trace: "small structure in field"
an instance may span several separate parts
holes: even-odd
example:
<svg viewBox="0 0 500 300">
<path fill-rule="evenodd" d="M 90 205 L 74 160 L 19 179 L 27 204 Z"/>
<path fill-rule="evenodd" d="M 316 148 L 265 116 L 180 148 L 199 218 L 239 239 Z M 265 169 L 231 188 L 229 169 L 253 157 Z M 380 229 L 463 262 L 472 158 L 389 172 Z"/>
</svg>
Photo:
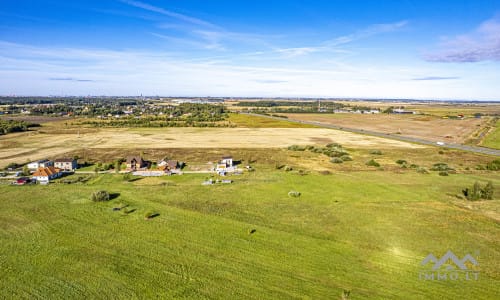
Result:
<svg viewBox="0 0 500 300">
<path fill-rule="evenodd" d="M 227 172 L 228 173 L 234 173 L 237 168 L 236 164 L 235 166 L 234 164 L 233 157 L 231 156 L 223 156 L 221 160 L 216 164 L 215 171 L 218 175 L 225 176 Z"/>
</svg>

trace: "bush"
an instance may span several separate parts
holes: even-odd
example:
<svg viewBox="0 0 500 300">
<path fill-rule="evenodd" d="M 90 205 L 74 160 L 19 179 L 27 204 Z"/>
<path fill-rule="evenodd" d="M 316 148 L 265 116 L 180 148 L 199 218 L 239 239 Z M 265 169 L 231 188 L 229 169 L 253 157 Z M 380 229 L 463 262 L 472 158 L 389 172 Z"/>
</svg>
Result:
<svg viewBox="0 0 500 300">
<path fill-rule="evenodd" d="M 440 155 L 444 154 L 444 151 L 441 150 L 437 152 L 439 153 L 437 154 L 442 154 Z"/>
<path fill-rule="evenodd" d="M 330 143 L 325 146 L 328 148 L 342 148 L 342 145 L 341 145 L 337 143 Z"/>
<path fill-rule="evenodd" d="M 440 171 L 442 172 L 439 172 L 439 176 L 449 176 L 448 172 L 444 171 Z"/>
<path fill-rule="evenodd" d="M 494 160 L 493 161 L 486 164 L 486 169 L 491 171 L 495 171 L 500 170 L 500 160 L 498 159 Z"/>
<path fill-rule="evenodd" d="M 344 155 L 340 157 L 341 160 L 345 162 L 347 161 L 351 161 L 353 160 L 351 156 L 347 155 Z"/>
<path fill-rule="evenodd" d="M 405 160 L 400 159 L 396 161 L 397 164 L 402 165 L 407 164 L 407 161 Z"/>
<path fill-rule="evenodd" d="M 107 191 L 101 190 L 102 191 L 97 191 L 92 193 L 91 198 L 92 201 L 97 202 L 109 201 L 110 197 L 109 193 Z"/>
<path fill-rule="evenodd" d="M 290 166 L 284 166 L 283 170 L 284 168 L 284 171 L 288 172 L 293 170 L 294 169 Z"/>
<path fill-rule="evenodd" d="M 380 167 L 380 164 L 374 160 L 372 158 L 370 161 L 366 162 L 366 164 L 367 166 Z"/>
<path fill-rule="evenodd" d="M 428 170 L 426 168 L 422 167 L 418 167 L 417 169 L 417 173 L 424 174 L 429 174 Z"/>
<path fill-rule="evenodd" d="M 371 153 L 369 154 L 376 155 L 382 155 L 382 151 L 378 150 L 373 150 L 369 152 Z"/>
<path fill-rule="evenodd" d="M 289 191 L 288 194 L 289 197 L 293 197 L 296 198 L 301 196 L 301 193 L 297 191 L 291 190 L 293 191 Z"/>
<path fill-rule="evenodd" d="M 433 171 L 454 171 L 454 169 L 450 167 L 445 163 L 435 163 L 431 169 Z"/>
<path fill-rule="evenodd" d="M 132 178 L 132 174 L 130 173 L 125 173 L 123 176 L 123 180 L 126 181 L 130 181 Z"/>
<path fill-rule="evenodd" d="M 476 201 L 480 199 L 491 200 L 493 199 L 494 195 L 494 189 L 493 185 L 491 181 L 490 181 L 483 187 L 482 188 L 479 182 L 475 182 L 471 189 L 467 188 L 463 190 L 462 191 L 463 195 L 465 196 L 467 200 L 472 201 Z"/>
<path fill-rule="evenodd" d="M 411 164 L 410 167 L 410 168 L 415 169 L 419 167 L 419 166 L 415 164 Z"/>
<path fill-rule="evenodd" d="M 291 146 L 290 147 L 289 145 L 288 150 L 295 151 L 305 151 L 306 149 L 306 147 L 305 146 L 293 145 Z"/>
<path fill-rule="evenodd" d="M 334 163 L 339 164 L 344 162 L 341 158 L 335 157 L 331 159 L 331 162 Z"/>
</svg>

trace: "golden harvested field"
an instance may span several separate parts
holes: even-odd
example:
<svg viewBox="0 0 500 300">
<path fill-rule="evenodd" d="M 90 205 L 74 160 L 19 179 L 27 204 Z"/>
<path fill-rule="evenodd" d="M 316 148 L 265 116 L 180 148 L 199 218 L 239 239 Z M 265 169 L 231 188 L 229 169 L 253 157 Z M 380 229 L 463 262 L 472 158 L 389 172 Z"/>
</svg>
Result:
<svg viewBox="0 0 500 300">
<path fill-rule="evenodd" d="M 289 119 L 311 121 L 316 121 L 327 124 L 332 124 L 349 128 L 353 128 L 393 134 L 398 133 L 404 136 L 414 137 L 434 141 L 444 141 L 448 143 L 463 143 L 476 131 L 487 123 L 487 118 L 480 119 L 468 118 L 462 120 L 446 119 L 431 116 L 413 115 L 363 114 L 281 114 L 287 116 Z"/>
<path fill-rule="evenodd" d="M 55 156 L 81 149 L 108 149 L 112 148 L 131 149 L 191 148 L 277 148 L 286 147 L 293 144 L 307 145 L 314 144 L 324 145 L 331 142 L 336 142 L 351 148 L 409 149 L 424 148 L 424 146 L 409 143 L 321 128 L 138 128 L 134 129 L 126 128 L 96 128 L 68 129 L 58 128 L 57 123 L 34 131 L 6 135 L 0 137 L 0 167 L 12 162 L 22 163 L 32 160 Z"/>
</svg>

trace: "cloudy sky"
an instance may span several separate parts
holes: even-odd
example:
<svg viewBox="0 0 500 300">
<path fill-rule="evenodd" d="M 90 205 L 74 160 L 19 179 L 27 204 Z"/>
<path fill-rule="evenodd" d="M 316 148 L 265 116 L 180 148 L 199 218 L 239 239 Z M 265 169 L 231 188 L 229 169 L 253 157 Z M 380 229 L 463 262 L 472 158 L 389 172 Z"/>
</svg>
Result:
<svg viewBox="0 0 500 300">
<path fill-rule="evenodd" d="M 423 1 L 418 0 L 370 1 L 243 0 L 239 1 L 174 0 L 170 1 L 148 0 L 67 1 L 57 0 L 0 1 L 0 95 L 141 95 L 189 96 L 345 97 L 500 100 L 500 1 Z"/>
</svg>

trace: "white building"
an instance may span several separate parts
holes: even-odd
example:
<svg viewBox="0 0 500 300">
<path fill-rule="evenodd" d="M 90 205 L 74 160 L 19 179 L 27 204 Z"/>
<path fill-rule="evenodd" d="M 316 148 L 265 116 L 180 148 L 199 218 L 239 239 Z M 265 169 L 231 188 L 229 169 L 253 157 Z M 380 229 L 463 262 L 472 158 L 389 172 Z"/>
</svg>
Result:
<svg viewBox="0 0 500 300">
<path fill-rule="evenodd" d="M 40 160 L 28 163 L 27 166 L 29 170 L 37 170 L 40 168 L 44 168 L 52 166 L 54 166 L 54 162 L 49 160 L 45 160 L 47 159 L 43 160 Z"/>
</svg>

